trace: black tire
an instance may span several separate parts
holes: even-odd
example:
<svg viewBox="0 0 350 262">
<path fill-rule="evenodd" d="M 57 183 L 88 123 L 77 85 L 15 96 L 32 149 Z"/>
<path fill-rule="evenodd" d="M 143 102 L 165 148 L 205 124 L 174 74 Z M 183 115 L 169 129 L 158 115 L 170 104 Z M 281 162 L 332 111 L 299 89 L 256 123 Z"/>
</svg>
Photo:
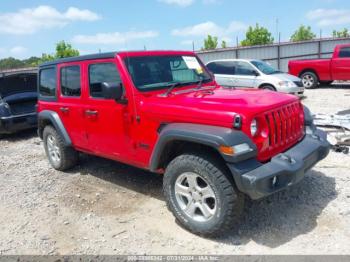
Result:
<svg viewBox="0 0 350 262">
<path fill-rule="evenodd" d="M 269 85 L 265 84 L 267 85 L 263 85 L 259 88 L 262 89 L 273 91 L 277 91 L 276 90 L 272 85 Z"/>
<path fill-rule="evenodd" d="M 320 86 L 327 86 L 331 85 L 333 81 L 320 81 Z"/>
<path fill-rule="evenodd" d="M 56 131 L 56 129 L 51 126 L 46 126 L 44 129 L 43 134 L 43 138 L 45 151 L 50 163 L 53 168 L 57 170 L 62 171 L 69 169 L 73 167 L 77 164 L 79 155 L 78 156 L 78 152 L 71 147 L 65 145 L 64 141 L 60 134 Z M 59 161 L 54 161 L 52 157 L 49 153 L 48 144 L 48 138 L 49 136 L 53 137 L 56 141 L 56 142 L 60 156 L 60 157 Z"/>
<path fill-rule="evenodd" d="M 318 84 L 319 84 L 319 80 L 317 75 L 314 72 L 309 71 L 302 73 L 300 76 L 301 79 L 303 84 L 306 89 L 312 89 L 317 88 Z"/>
<path fill-rule="evenodd" d="M 233 182 L 231 182 L 226 171 L 221 162 L 211 157 L 192 154 L 185 154 L 177 157 L 167 166 L 163 182 L 163 188 L 168 208 L 184 228 L 196 234 L 208 237 L 212 237 L 221 235 L 237 224 L 244 207 L 244 195 L 237 190 Z M 197 174 L 207 182 L 215 196 L 216 211 L 209 221 L 199 222 L 187 215 L 180 206 L 175 193 L 175 184 L 180 176 L 188 172 L 192 172 Z"/>
</svg>

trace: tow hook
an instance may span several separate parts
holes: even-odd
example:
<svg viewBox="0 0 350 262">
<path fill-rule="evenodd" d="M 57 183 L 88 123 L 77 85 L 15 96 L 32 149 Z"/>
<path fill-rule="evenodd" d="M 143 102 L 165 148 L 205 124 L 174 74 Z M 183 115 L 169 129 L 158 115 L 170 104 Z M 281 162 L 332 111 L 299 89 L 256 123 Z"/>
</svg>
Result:
<svg viewBox="0 0 350 262">
<path fill-rule="evenodd" d="M 288 155 L 284 154 L 280 154 L 280 158 L 285 161 L 291 164 L 294 164 L 295 162 L 295 160 Z"/>
</svg>

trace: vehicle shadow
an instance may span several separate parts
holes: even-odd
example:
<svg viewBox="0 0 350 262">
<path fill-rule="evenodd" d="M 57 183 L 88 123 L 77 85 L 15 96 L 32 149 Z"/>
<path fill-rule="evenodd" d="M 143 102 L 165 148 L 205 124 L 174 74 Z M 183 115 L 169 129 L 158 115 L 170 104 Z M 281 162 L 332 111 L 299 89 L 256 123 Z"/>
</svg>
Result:
<svg viewBox="0 0 350 262">
<path fill-rule="evenodd" d="M 0 135 L 0 141 L 16 142 L 18 141 L 30 139 L 38 136 L 37 133 L 37 129 L 30 129 L 28 130 L 24 130 L 20 132 L 12 134 L 4 134 Z"/>
<path fill-rule="evenodd" d="M 305 179 L 295 186 L 285 191 L 280 192 L 271 196 L 258 201 L 247 200 L 245 209 L 242 215 L 241 221 L 230 231 L 221 237 L 211 240 L 230 245 L 243 245 L 252 240 L 262 245 L 270 247 L 276 247 L 288 242 L 297 236 L 305 234 L 313 230 L 317 225 L 317 220 L 319 216 L 329 203 L 337 197 L 335 179 L 327 176 L 321 172 L 311 170 L 306 175 Z M 162 190 L 162 176 L 109 160 L 91 156 L 83 155 L 81 159 L 81 164 L 72 170 L 73 173 L 78 171 L 83 174 L 88 174 L 115 184 L 121 187 L 164 201 Z"/>
<path fill-rule="evenodd" d="M 327 176 L 321 172 L 310 170 L 299 184 L 285 191 L 280 192 L 259 201 L 254 201 L 248 200 L 240 223 L 233 230 L 217 240 L 223 243 L 228 244 L 239 245 L 247 243 L 252 240 L 259 244 L 273 248 L 284 244 L 290 241 L 297 236 L 305 234 L 313 230 L 317 225 L 317 219 L 330 202 L 335 199 L 337 195 L 335 179 Z"/>
<path fill-rule="evenodd" d="M 342 84 L 344 83 L 336 83 L 338 84 L 334 84 L 325 86 L 319 86 L 315 89 L 313 90 L 322 89 L 350 89 L 350 84 L 346 83 Z"/>
<path fill-rule="evenodd" d="M 162 182 L 163 178 L 161 175 L 153 173 L 114 161 L 85 154 L 80 155 L 79 165 L 66 172 L 74 174 L 79 171 L 83 176 L 88 174 L 100 179 L 107 181 L 116 185 L 130 190 L 145 195 L 164 201 L 162 190 Z"/>
</svg>

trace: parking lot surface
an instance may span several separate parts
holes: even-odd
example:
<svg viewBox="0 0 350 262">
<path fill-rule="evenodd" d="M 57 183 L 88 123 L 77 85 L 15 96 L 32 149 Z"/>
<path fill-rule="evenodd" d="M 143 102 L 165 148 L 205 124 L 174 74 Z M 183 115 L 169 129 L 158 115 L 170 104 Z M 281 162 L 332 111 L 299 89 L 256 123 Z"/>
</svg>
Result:
<svg viewBox="0 0 350 262">
<path fill-rule="evenodd" d="M 162 193 L 162 177 L 148 172 L 115 162 L 91 156 L 82 155 L 78 166 L 66 173 L 56 171 L 50 167 L 44 152 L 42 143 L 33 130 L 23 133 L 0 138 L 0 254 L 177 254 L 350 254 L 350 155 L 333 152 L 309 172 L 301 183 L 290 189 L 259 201 L 248 201 L 241 222 L 230 232 L 219 238 L 207 239 L 191 234 L 180 227 L 166 207 Z M 335 86 L 306 91 L 306 98 L 302 101 L 315 113 L 333 114 L 350 108 L 350 86 Z"/>
</svg>

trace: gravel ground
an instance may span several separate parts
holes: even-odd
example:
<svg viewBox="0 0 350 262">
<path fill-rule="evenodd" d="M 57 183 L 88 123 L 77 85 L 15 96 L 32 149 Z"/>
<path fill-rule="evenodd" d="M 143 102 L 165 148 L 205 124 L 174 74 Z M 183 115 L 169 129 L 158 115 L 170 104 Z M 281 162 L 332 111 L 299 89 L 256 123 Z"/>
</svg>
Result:
<svg viewBox="0 0 350 262">
<path fill-rule="evenodd" d="M 205 239 L 189 233 L 180 227 L 166 208 L 161 189 L 162 177 L 118 163 L 91 156 L 82 156 L 80 165 L 67 173 L 55 171 L 49 165 L 44 153 L 42 142 L 36 136 L 34 131 L 5 137 L 0 140 L 0 254 L 180 254 L 191 254 L 195 255 L 212 254 L 350 254 L 350 156 L 333 152 L 308 173 L 302 182 L 289 190 L 255 202 L 249 201 L 240 223 L 236 229 L 217 239 Z M 306 91 L 304 102 L 315 113 L 335 113 L 342 110 L 350 109 L 350 85 Z"/>
</svg>

